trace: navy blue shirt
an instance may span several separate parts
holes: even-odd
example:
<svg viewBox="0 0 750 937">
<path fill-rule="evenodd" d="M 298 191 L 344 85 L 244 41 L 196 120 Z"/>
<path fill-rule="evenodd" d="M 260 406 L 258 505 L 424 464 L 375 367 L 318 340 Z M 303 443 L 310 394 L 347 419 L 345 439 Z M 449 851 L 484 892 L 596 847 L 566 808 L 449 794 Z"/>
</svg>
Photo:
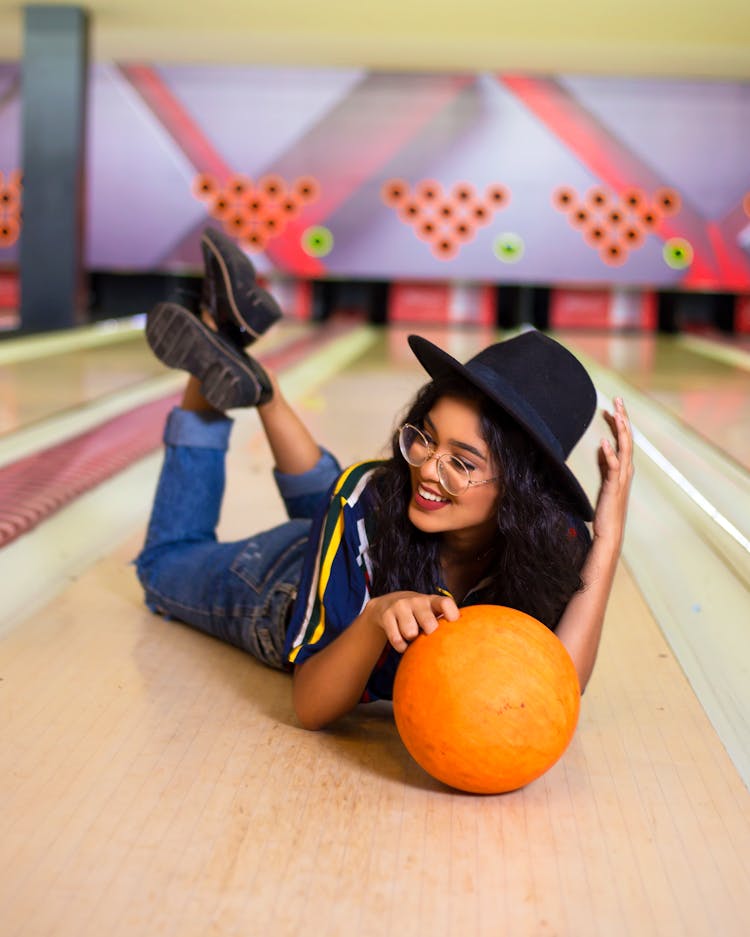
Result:
<svg viewBox="0 0 750 937">
<path fill-rule="evenodd" d="M 289 664 L 300 664 L 332 642 L 358 617 L 369 600 L 372 578 L 369 549 L 374 523 L 368 484 L 381 461 L 360 462 L 345 470 L 333 485 L 328 503 L 314 521 L 298 594 L 287 634 L 285 652 Z M 402 655 L 388 644 L 369 678 L 363 700 L 391 699 L 396 670 Z M 483 603 L 481 582 L 464 600 L 463 605 Z"/>
</svg>

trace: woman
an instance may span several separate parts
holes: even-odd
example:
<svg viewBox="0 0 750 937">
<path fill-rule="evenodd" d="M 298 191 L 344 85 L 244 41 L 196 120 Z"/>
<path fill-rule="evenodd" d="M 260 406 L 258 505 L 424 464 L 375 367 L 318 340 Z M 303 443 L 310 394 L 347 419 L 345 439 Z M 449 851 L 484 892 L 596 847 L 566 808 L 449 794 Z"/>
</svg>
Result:
<svg viewBox="0 0 750 937">
<path fill-rule="evenodd" d="M 293 700 L 301 725 L 320 729 L 367 699 L 389 698 L 401 653 L 418 634 L 435 631 L 441 617 L 455 621 L 463 604 L 508 604 L 536 616 L 556 632 L 574 660 L 582 690 L 591 676 L 622 539 L 632 472 L 632 435 L 623 402 L 604 415 L 615 441 L 602 440 L 598 458 L 602 482 L 595 512 L 564 461 L 593 418 L 596 398 L 592 382 L 579 362 L 559 344 L 535 331 L 489 347 L 463 365 L 425 339 L 412 335 L 409 345 L 433 379 L 419 392 L 394 440 L 390 460 L 361 463 L 342 472 L 333 455 L 320 448 L 283 397 L 274 378 L 243 350 L 281 315 L 271 297 L 256 285 L 252 265 L 228 238 L 209 229 L 202 240 L 206 271 L 201 309 L 192 311 L 172 303 L 159 304 L 148 317 L 147 338 L 160 360 L 191 373 L 181 406 L 170 414 L 165 432 L 165 461 L 138 570 L 149 606 L 245 649 L 272 666 L 293 668 Z M 275 460 L 274 474 L 291 520 L 238 543 L 216 543 L 215 532 L 224 485 L 224 456 L 232 424 L 224 411 L 239 406 L 256 406 Z M 583 522 L 593 520 L 593 539 Z"/>
</svg>

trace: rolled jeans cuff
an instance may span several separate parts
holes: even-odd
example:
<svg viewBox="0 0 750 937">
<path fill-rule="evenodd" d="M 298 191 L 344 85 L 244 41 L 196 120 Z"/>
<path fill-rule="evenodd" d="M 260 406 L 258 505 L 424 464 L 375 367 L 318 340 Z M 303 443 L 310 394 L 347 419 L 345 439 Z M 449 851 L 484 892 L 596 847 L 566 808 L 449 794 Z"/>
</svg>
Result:
<svg viewBox="0 0 750 937">
<path fill-rule="evenodd" d="M 225 451 L 228 447 L 233 420 L 220 413 L 191 411 L 176 407 L 168 414 L 163 437 L 165 445 L 213 449 Z"/>
</svg>

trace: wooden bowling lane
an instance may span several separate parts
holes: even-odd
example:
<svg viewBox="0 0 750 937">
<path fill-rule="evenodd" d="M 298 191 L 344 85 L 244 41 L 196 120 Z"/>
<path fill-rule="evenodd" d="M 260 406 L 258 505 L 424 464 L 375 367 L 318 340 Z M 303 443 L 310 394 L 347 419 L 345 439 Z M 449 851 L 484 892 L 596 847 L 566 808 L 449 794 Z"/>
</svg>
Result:
<svg viewBox="0 0 750 937">
<path fill-rule="evenodd" d="M 86 405 L 103 397 L 126 389 L 163 373 L 159 362 L 146 352 L 142 319 L 119 323 L 86 327 L 72 332 L 41 337 L 9 339 L 0 346 L 0 434 L 7 434 L 57 414 Z"/>
<path fill-rule="evenodd" d="M 149 504 L 139 493 L 151 489 L 158 458 L 150 455 L 160 449 L 164 414 L 178 402 L 185 375 L 162 368 L 163 374 L 124 392 L 105 396 L 73 411 L 53 416 L 0 438 L 0 537 L 6 586 L 0 593 L 0 631 L 35 606 L 50 599 L 59 587 L 126 534 L 138 516 L 138 503 L 145 513 Z M 255 350 L 262 362 L 278 371 L 295 395 L 323 380 L 331 368 L 337 368 L 371 341 L 372 331 L 354 321 L 340 321 L 317 328 L 294 323 L 257 343 Z M 45 524 L 44 575 L 40 580 L 36 573 L 39 560 L 38 540 L 27 535 L 41 523 Z"/>
<path fill-rule="evenodd" d="M 527 935 L 745 937 L 750 876 L 750 795 L 667 640 L 626 559 L 619 567 L 596 671 L 583 701 L 581 721 L 571 748 L 548 774 L 522 791 L 492 798 L 454 794 L 424 774 L 403 750 L 386 704 L 361 708 L 326 733 L 308 733 L 295 726 L 287 676 L 270 671 L 232 648 L 147 613 L 129 562 L 141 543 L 146 485 L 123 491 L 138 526 L 49 604 L 0 637 L 0 914 L 4 935 L 67 934 L 292 935 L 308 932 L 386 937 Z M 378 453 L 423 374 L 406 349 L 404 335 L 389 331 L 344 360 L 313 362 L 316 378 L 292 368 L 284 376 L 288 390 L 322 442 L 348 460 Z M 221 534 L 229 538 L 278 519 L 280 506 L 268 477 L 271 465 L 253 414 L 239 414 L 229 458 L 229 483 Z M 577 454 L 582 474 L 590 485 L 596 435 Z M 436 339 L 470 355 L 475 339 L 463 333 Z M 636 545 L 651 555 L 666 548 L 659 540 Z M 653 496 L 679 513 L 668 488 Z M 713 551 L 706 542 L 697 545 L 699 563 Z"/>
<path fill-rule="evenodd" d="M 568 341 L 588 365 L 605 406 L 616 394 L 625 398 L 634 425 L 636 477 L 632 493 L 624 557 L 674 653 L 747 785 L 750 781 L 750 645 L 747 640 L 747 622 L 750 618 L 750 473 L 708 440 L 707 423 L 695 428 L 643 389 L 645 366 L 629 364 L 642 341 L 636 338 L 611 339 L 605 349 L 600 340 L 574 338 Z M 714 392 L 716 412 L 723 412 L 722 439 L 726 442 L 737 427 L 723 408 L 727 389 L 750 377 L 744 368 L 716 363 L 727 372 L 724 382 L 717 376 L 715 392 L 706 383 L 702 393 L 708 399 Z M 593 489 L 595 481 L 590 462 L 582 462 L 582 455 L 597 444 L 593 429 L 572 462 Z M 669 340 L 664 355 L 673 360 L 691 361 L 694 353 Z M 674 373 L 659 374 L 658 367 L 649 379 L 654 385 L 679 384 Z M 747 417 L 742 408 L 732 411 L 740 428 Z M 608 361 L 617 365 L 607 369 L 600 364 L 606 349 Z M 682 384 L 689 388 L 692 376 L 683 371 Z M 653 337 L 646 347 L 654 355 Z M 690 422 L 698 422 L 694 411 Z"/>
<path fill-rule="evenodd" d="M 128 320 L 109 321 L 64 332 L 41 336 L 9 339 L 0 344 L 0 438 L 83 408 L 91 408 L 119 394 L 128 405 L 129 397 L 150 384 L 155 385 L 155 393 L 159 393 L 168 373 L 164 367 L 149 351 L 143 334 L 144 316 L 138 316 Z M 262 339 L 258 347 L 262 353 L 278 347 L 305 332 L 310 327 L 291 321 L 287 321 Z"/>
<path fill-rule="evenodd" d="M 662 336 L 634 334 L 567 335 L 572 346 L 595 358 L 599 363 L 614 370 L 625 380 L 746 469 L 750 469 L 750 344 L 737 341 L 733 345 L 690 336 Z"/>
</svg>

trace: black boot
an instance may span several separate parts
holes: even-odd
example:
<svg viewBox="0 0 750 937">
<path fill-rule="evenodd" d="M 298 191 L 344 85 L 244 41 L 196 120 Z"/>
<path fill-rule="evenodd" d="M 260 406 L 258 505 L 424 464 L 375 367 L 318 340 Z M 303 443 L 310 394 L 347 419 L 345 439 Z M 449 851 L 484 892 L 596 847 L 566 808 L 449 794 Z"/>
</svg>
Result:
<svg viewBox="0 0 750 937">
<path fill-rule="evenodd" d="M 221 335 L 208 328 L 194 313 L 175 303 L 166 302 L 156 305 L 147 316 L 146 333 L 147 340 L 156 357 L 169 367 L 187 371 L 200 381 L 202 394 L 212 406 L 221 411 L 239 407 L 250 407 L 267 402 L 272 397 L 272 386 L 267 374 L 260 364 Z"/>
<path fill-rule="evenodd" d="M 257 284 L 253 264 L 232 239 L 217 229 L 206 227 L 201 239 L 205 270 L 203 285 L 202 302 L 215 321 L 220 334 L 239 347 L 244 347 L 254 341 L 282 316 L 282 311 L 271 295 Z"/>
</svg>

